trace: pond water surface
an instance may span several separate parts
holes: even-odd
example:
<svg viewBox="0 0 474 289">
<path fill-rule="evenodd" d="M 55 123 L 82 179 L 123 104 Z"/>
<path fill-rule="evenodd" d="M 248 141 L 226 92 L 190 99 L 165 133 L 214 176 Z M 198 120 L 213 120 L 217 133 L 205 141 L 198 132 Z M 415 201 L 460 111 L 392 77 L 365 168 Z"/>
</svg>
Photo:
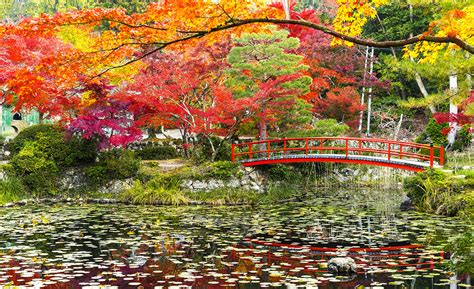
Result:
<svg viewBox="0 0 474 289">
<path fill-rule="evenodd" d="M 206 207 L 202 206 L 164 207 L 121 205 L 65 204 L 53 206 L 40 205 L 0 209 L 0 288 L 370 288 L 451 288 L 466 287 L 466 276 L 450 274 L 446 268 L 448 254 L 442 251 L 442 246 L 431 236 L 449 236 L 467 229 L 463 223 L 455 219 L 417 213 L 413 211 L 401 212 L 389 204 L 389 200 L 382 197 L 379 205 L 375 207 L 356 199 L 358 205 L 354 206 L 354 200 L 346 197 L 357 193 L 345 190 L 344 197 L 313 197 L 305 200 L 271 205 Z M 327 260 L 337 255 L 348 255 L 356 260 L 358 274 L 338 276 L 328 273 Z"/>
</svg>

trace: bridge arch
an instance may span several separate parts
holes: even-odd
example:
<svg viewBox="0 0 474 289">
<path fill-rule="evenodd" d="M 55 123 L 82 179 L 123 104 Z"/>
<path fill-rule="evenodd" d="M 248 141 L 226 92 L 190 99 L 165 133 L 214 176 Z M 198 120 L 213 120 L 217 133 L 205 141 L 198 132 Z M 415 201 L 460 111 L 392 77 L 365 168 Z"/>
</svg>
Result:
<svg viewBox="0 0 474 289">
<path fill-rule="evenodd" d="M 319 162 L 348 163 L 390 167 L 394 168 L 419 172 L 429 168 L 440 167 L 444 166 L 444 147 L 392 140 L 369 138 L 337 137 L 308 137 L 304 138 L 294 138 L 272 139 L 232 144 L 232 162 L 239 162 L 245 166 L 255 166 L 267 164 L 286 163 Z"/>
</svg>

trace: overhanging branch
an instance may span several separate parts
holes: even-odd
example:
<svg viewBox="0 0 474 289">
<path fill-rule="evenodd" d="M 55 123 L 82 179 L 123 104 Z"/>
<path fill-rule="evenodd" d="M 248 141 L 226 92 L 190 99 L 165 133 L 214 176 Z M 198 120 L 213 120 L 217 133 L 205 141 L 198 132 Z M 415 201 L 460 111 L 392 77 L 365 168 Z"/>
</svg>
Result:
<svg viewBox="0 0 474 289">
<path fill-rule="evenodd" d="M 234 19 L 231 23 L 215 27 L 208 30 L 188 31 L 176 31 L 176 32 L 187 36 L 166 42 L 146 44 L 149 45 L 159 45 L 156 48 L 140 56 L 123 63 L 119 65 L 110 67 L 94 77 L 94 78 L 100 76 L 113 69 L 122 67 L 140 60 L 154 53 L 159 51 L 172 44 L 188 41 L 188 40 L 198 38 L 221 31 L 227 30 L 238 27 L 258 23 L 282 24 L 303 26 L 314 29 L 343 40 L 357 44 L 362 45 L 381 48 L 399 47 L 425 41 L 437 43 L 452 43 L 474 55 L 474 47 L 461 39 L 456 37 L 440 37 L 422 34 L 405 39 L 389 41 L 376 41 L 355 37 L 345 35 L 325 26 L 304 20 L 286 19 L 262 18 L 256 18 L 254 19 L 244 19 L 242 20 Z"/>
</svg>

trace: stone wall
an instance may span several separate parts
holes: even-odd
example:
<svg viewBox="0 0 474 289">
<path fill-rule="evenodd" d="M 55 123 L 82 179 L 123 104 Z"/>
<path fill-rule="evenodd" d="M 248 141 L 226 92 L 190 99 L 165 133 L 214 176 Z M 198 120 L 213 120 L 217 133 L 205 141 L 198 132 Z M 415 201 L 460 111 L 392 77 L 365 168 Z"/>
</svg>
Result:
<svg viewBox="0 0 474 289">
<path fill-rule="evenodd" d="M 251 190 L 263 193 L 266 189 L 268 181 L 264 174 L 257 169 L 253 168 L 242 167 L 240 168 L 241 172 L 235 176 L 229 179 L 225 180 L 214 179 L 198 180 L 184 180 L 181 185 L 184 190 L 188 190 L 196 192 L 203 191 L 210 191 L 215 189 L 224 188 L 238 188 L 246 190 Z"/>
</svg>

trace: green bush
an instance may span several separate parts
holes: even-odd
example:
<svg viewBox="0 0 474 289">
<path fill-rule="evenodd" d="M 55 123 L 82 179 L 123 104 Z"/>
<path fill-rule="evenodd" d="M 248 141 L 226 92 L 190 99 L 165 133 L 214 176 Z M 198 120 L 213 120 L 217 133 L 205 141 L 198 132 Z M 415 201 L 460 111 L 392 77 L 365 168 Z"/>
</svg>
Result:
<svg viewBox="0 0 474 289">
<path fill-rule="evenodd" d="M 140 166 L 140 160 L 135 157 L 135 153 L 133 151 L 121 149 L 113 149 L 113 150 L 101 152 L 99 155 L 99 160 L 96 164 L 89 166 L 84 169 L 84 173 L 89 180 L 92 187 L 97 187 L 103 185 L 112 180 L 121 180 L 137 176 Z"/>
<path fill-rule="evenodd" d="M 470 205 L 466 201 L 466 197 L 465 190 L 472 190 L 471 181 L 469 178 L 463 179 L 451 176 L 439 170 L 434 169 L 422 172 L 404 180 L 404 186 L 407 191 L 408 195 L 412 200 L 415 206 L 420 210 L 426 212 L 451 216 L 458 215 Z"/>
<path fill-rule="evenodd" d="M 19 153 L 26 143 L 33 141 L 38 144 L 38 149 L 46 154 L 47 157 L 52 159 L 60 168 L 74 165 L 94 162 L 97 156 L 97 141 L 93 140 L 87 140 L 83 139 L 78 136 L 67 136 L 67 132 L 62 128 L 58 126 L 49 124 L 42 124 L 29 127 L 20 132 L 8 145 L 9 148 L 12 153 L 12 156 Z"/>
<path fill-rule="evenodd" d="M 55 162 L 43 151 L 41 150 L 41 146 L 36 142 L 25 142 L 23 148 L 16 154 L 12 158 L 10 162 L 10 167 L 8 171 L 10 175 L 20 178 L 29 191 L 35 193 L 33 194 L 41 195 L 54 193 L 57 189 L 57 182 L 59 169 Z"/>
<path fill-rule="evenodd" d="M 47 124 L 49 125 L 38 125 L 29 127 L 22 131 L 9 144 L 9 148 L 13 154 L 9 166 L 8 173 L 10 177 L 16 177 L 20 179 L 29 192 L 39 195 L 45 195 L 57 193 L 59 175 L 65 168 L 94 162 L 97 155 L 97 142 L 83 139 L 77 136 L 67 136 L 67 132 L 59 126 Z"/>
<path fill-rule="evenodd" d="M 101 165 L 95 165 L 87 167 L 83 170 L 86 176 L 89 180 L 92 187 L 97 187 L 101 185 L 104 185 L 108 180 L 107 171 L 106 167 L 105 167 Z"/>
<path fill-rule="evenodd" d="M 224 187 L 205 192 L 189 192 L 186 194 L 190 199 L 208 204 L 217 205 L 224 205 L 247 204 L 254 204 L 258 202 L 261 194 L 251 190 L 238 189 L 234 188 Z"/>
<path fill-rule="evenodd" d="M 23 185 L 22 181 L 20 179 L 12 177 L 5 180 L 1 180 L 0 183 L 0 204 L 4 204 L 5 203 L 18 201 L 25 197 L 26 195 L 26 189 Z"/>
<path fill-rule="evenodd" d="M 215 150 L 217 150 L 216 154 L 213 159 L 213 156 L 214 153 L 212 147 L 208 138 L 206 137 L 198 137 L 198 142 L 194 146 L 192 152 L 192 156 L 194 161 L 199 164 L 209 161 L 231 161 L 231 145 L 230 141 L 226 141 L 222 142 L 222 140 L 217 137 L 211 137 L 212 142 Z"/>
<path fill-rule="evenodd" d="M 234 163 L 230 161 L 217 161 L 210 164 L 210 170 L 207 175 L 208 178 L 214 178 L 222 180 L 225 180 L 238 176 L 239 172 L 239 167 L 241 166 L 237 163 Z"/>
<path fill-rule="evenodd" d="M 278 164 L 269 167 L 268 172 L 269 178 L 274 181 L 296 182 L 297 182 L 302 179 L 302 175 L 300 171 L 293 166 Z"/>
<path fill-rule="evenodd" d="M 346 134 L 349 130 L 349 126 L 345 124 L 338 123 L 336 119 L 324 119 L 317 121 L 314 125 L 314 129 L 306 130 L 290 130 L 280 134 L 278 134 L 278 137 L 289 137 L 287 138 L 296 137 L 294 138 L 303 137 L 309 137 L 332 136 L 338 136 Z"/>
<path fill-rule="evenodd" d="M 138 157 L 143 160 L 161 160 L 172 159 L 178 157 L 178 153 L 176 149 L 172 146 L 168 145 L 164 145 L 160 146 L 147 146 L 143 147 L 141 150 L 136 150 L 135 152 L 137 156 Z"/>
<path fill-rule="evenodd" d="M 135 181 L 134 186 L 130 189 L 124 192 L 120 197 L 122 200 L 129 201 L 133 203 L 140 204 L 178 205 L 187 204 L 189 200 L 179 189 L 170 184 L 162 181 L 165 180 L 159 176 L 144 184 L 139 181 Z"/>
<path fill-rule="evenodd" d="M 459 273 L 465 273 L 470 275 L 474 275 L 474 231 L 472 228 L 462 234 L 459 234 L 450 239 L 446 247 L 447 251 L 453 254 L 449 264 L 452 270 Z"/>
<path fill-rule="evenodd" d="M 435 145 L 446 147 L 448 143 L 447 135 L 443 134 L 443 130 L 449 129 L 449 123 L 436 123 L 435 119 L 430 119 L 425 129 L 425 131 L 418 136 L 415 141 L 419 143 L 423 143 L 427 144 L 431 142 Z M 469 126 L 465 124 L 457 133 L 456 138 L 451 148 L 452 151 L 461 151 L 470 145 L 472 137 L 472 135 L 469 131 Z"/>
<path fill-rule="evenodd" d="M 18 153 L 24 146 L 27 141 L 33 141 L 37 140 L 37 135 L 41 133 L 46 135 L 51 134 L 55 134 L 61 132 L 61 129 L 57 126 L 49 124 L 45 124 L 41 125 L 37 125 L 29 127 L 23 130 L 13 139 L 9 142 L 8 146 L 13 155 Z"/>
<path fill-rule="evenodd" d="M 466 148 L 471 144 L 472 136 L 472 135 L 469 130 L 470 129 L 468 125 L 465 125 L 457 132 L 456 139 L 454 143 L 453 144 L 452 150 L 455 151 L 462 151 Z"/>
</svg>

